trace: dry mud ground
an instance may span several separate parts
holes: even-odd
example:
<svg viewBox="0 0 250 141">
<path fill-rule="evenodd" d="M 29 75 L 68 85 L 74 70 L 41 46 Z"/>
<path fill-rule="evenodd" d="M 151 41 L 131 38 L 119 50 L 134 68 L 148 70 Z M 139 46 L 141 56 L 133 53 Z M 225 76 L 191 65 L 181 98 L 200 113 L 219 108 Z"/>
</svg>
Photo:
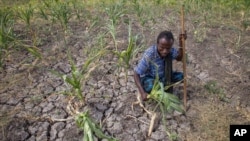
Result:
<svg viewBox="0 0 250 141">
<path fill-rule="evenodd" d="M 172 136 L 178 135 L 177 140 L 184 141 L 209 140 L 213 141 L 218 140 L 228 140 L 229 124 L 250 124 L 250 98 L 249 94 L 250 90 L 250 64 L 249 60 L 250 52 L 249 48 L 250 42 L 247 43 L 236 51 L 234 49 L 235 44 L 231 43 L 235 38 L 233 30 L 225 27 L 208 27 L 206 38 L 201 43 L 197 43 L 193 34 L 195 29 L 187 21 L 188 38 L 186 43 L 188 56 L 187 72 L 188 82 L 188 107 L 185 114 L 179 114 L 177 112 L 166 114 L 167 126 L 170 130 Z M 7 59 L 5 67 L 0 73 L 0 111 L 1 125 L 0 140 L 5 141 L 75 141 L 82 140 L 83 132 L 76 125 L 74 120 L 60 121 L 52 121 L 51 118 L 64 119 L 69 118 L 70 114 L 67 110 L 68 96 L 59 94 L 69 88 L 62 80 L 47 70 L 55 70 L 67 74 L 71 71 L 62 39 L 54 28 L 54 34 L 42 35 L 43 44 L 39 47 L 42 51 L 43 59 L 36 62 L 27 52 L 23 51 L 15 52 Z M 86 97 L 86 105 L 81 110 L 89 110 L 92 118 L 97 122 L 102 123 L 103 130 L 107 135 L 111 135 L 122 141 L 165 141 L 170 140 L 166 133 L 162 122 L 159 117 L 152 133 L 151 137 L 147 137 L 147 133 L 149 126 L 150 116 L 137 105 L 134 105 L 134 111 L 130 106 L 137 101 L 136 96 L 138 92 L 133 79 L 132 67 L 129 71 L 128 81 L 124 81 L 124 73 L 115 74 L 116 66 L 105 62 L 118 60 L 113 56 L 108 55 L 101 60 L 99 66 L 92 74 L 90 78 L 86 83 L 83 92 Z M 88 33 L 84 24 L 74 23 L 70 24 L 72 35 L 67 37 L 67 45 L 71 50 L 77 66 L 81 66 L 84 62 L 86 57 L 83 52 L 88 44 L 96 35 Z M 174 23 L 167 25 L 161 21 L 168 21 L 167 15 L 150 28 L 141 28 L 136 22 L 133 26 L 133 32 L 142 31 L 145 38 L 144 43 L 148 46 L 152 45 L 155 41 L 157 34 L 162 30 L 171 29 L 176 38 L 179 32 Z M 121 28 L 117 39 L 121 41 L 127 40 L 127 29 Z M 182 98 L 182 84 L 175 87 L 174 93 L 178 95 Z M 242 37 L 245 41 L 249 41 L 250 37 L 249 30 Z M 175 70 L 181 70 L 181 63 L 174 62 L 174 66 Z M 153 107 L 155 103 L 145 102 L 146 107 Z M 134 65 L 140 59 L 142 51 L 134 60 Z"/>
</svg>

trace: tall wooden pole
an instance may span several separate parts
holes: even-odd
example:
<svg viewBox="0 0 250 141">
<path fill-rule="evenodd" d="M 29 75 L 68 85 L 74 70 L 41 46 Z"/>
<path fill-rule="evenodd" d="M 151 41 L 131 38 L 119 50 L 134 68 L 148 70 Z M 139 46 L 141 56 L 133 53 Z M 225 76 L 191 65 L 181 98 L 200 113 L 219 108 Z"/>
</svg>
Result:
<svg viewBox="0 0 250 141">
<path fill-rule="evenodd" d="M 187 97 L 187 92 L 186 88 L 187 84 L 186 69 L 186 55 L 185 51 L 186 53 L 185 44 L 185 40 L 186 39 L 182 38 L 182 42 L 183 54 L 183 60 L 182 58 L 183 66 L 184 82 L 183 91 L 184 89 L 183 94 L 183 100 L 185 109 L 186 111 L 187 99 L 186 101 Z M 181 31 L 182 33 L 180 34 L 185 34 L 184 19 L 184 4 L 181 9 L 181 25 L 182 31 Z"/>
</svg>

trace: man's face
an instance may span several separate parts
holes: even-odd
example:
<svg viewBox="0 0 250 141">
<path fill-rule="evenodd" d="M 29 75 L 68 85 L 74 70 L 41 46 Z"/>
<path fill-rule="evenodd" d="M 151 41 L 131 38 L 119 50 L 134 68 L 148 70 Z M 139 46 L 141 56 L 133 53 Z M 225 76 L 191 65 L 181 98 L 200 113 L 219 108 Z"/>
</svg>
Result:
<svg viewBox="0 0 250 141">
<path fill-rule="evenodd" d="M 174 41 L 172 39 L 168 40 L 164 39 L 166 38 L 161 38 L 159 41 L 158 45 L 157 43 L 157 48 L 159 53 L 161 57 L 165 57 L 169 54 L 172 47 Z"/>
</svg>

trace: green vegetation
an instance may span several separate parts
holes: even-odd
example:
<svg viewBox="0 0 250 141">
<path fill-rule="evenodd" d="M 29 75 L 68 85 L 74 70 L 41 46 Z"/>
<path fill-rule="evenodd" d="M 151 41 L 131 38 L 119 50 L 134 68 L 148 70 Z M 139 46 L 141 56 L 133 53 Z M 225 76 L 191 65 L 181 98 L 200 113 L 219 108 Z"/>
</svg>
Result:
<svg viewBox="0 0 250 141">
<path fill-rule="evenodd" d="M 137 39 L 138 36 L 133 36 L 132 33 L 131 24 L 129 24 L 128 31 L 128 44 L 126 49 L 119 52 L 120 51 L 114 51 L 115 55 L 117 55 L 118 59 L 118 64 L 119 68 L 124 68 L 125 73 L 126 73 L 125 77 L 126 79 L 126 83 L 127 81 L 127 75 L 128 75 L 127 73 L 130 68 L 131 62 L 133 58 L 133 56 L 135 56 L 139 49 L 140 51 L 141 47 L 136 45 Z"/>
<path fill-rule="evenodd" d="M 204 86 L 205 89 L 211 94 L 217 95 L 218 96 L 220 100 L 227 102 L 228 102 L 228 99 L 224 96 L 226 96 L 224 92 L 223 88 L 219 87 L 216 81 L 210 80 L 212 81 L 208 81 Z"/>
<path fill-rule="evenodd" d="M 33 8 L 31 4 L 28 5 L 30 6 L 24 7 L 18 7 L 18 17 L 22 20 L 24 21 L 28 28 L 30 28 L 31 20 L 34 14 L 34 6 Z"/>
<path fill-rule="evenodd" d="M 55 71 L 52 71 L 52 73 L 62 78 L 64 81 L 65 82 L 71 86 L 71 90 L 69 92 L 65 92 L 64 94 L 72 96 L 75 96 L 81 100 L 85 101 L 84 100 L 84 96 L 82 94 L 83 87 L 84 82 L 86 82 L 92 71 L 96 68 L 97 64 L 95 64 L 97 59 L 105 53 L 105 52 L 103 49 L 96 54 L 90 58 L 87 59 L 84 64 L 83 64 L 81 69 L 78 69 L 73 60 L 70 54 L 71 53 L 68 53 L 70 65 L 71 65 L 71 73 L 70 75 L 64 74 L 59 73 Z M 94 64 L 96 65 L 93 65 Z"/>
<path fill-rule="evenodd" d="M 94 141 L 94 135 L 100 139 L 107 139 L 109 141 L 116 141 L 118 140 L 112 137 L 110 137 L 106 135 L 102 132 L 101 127 L 100 127 L 93 121 L 92 120 L 89 115 L 88 112 L 84 112 L 79 114 L 78 115 L 76 118 L 76 123 L 78 127 L 84 131 L 84 134 L 83 141 Z"/>
<path fill-rule="evenodd" d="M 9 50 L 14 46 L 13 39 L 14 41 L 13 27 L 14 21 L 13 14 L 12 10 L 7 10 L 8 9 L 4 10 L 0 10 L 0 67 L 4 66 L 3 65 L 4 58 L 8 56 Z"/>
<path fill-rule="evenodd" d="M 85 96 L 83 94 L 85 83 L 91 75 L 92 71 L 99 66 L 104 64 L 99 63 L 102 57 L 106 57 L 110 55 L 108 52 L 115 54 L 114 61 L 116 58 L 115 66 L 118 66 L 124 70 L 126 74 L 126 81 L 128 71 L 136 60 L 134 58 L 143 46 L 148 46 L 153 42 L 150 40 L 145 40 L 139 41 L 139 35 L 145 36 L 151 33 L 152 35 L 162 29 L 168 29 L 172 25 L 178 26 L 179 9 L 184 3 L 187 22 L 189 29 L 188 33 L 197 43 L 203 43 L 207 39 L 209 30 L 215 28 L 217 34 L 224 43 L 230 43 L 227 48 L 232 49 L 236 52 L 249 44 L 249 40 L 244 37 L 250 29 L 250 0 L 211 0 L 207 1 L 193 0 L 158 0 L 154 1 L 150 0 L 133 0 L 129 1 L 123 0 L 84 0 L 46 0 L 42 1 L 30 0 L 15 0 L 11 1 L 3 0 L 0 3 L 0 68 L 4 69 L 5 63 L 7 64 L 14 58 L 17 52 L 26 57 L 28 63 L 32 63 L 33 57 L 39 58 L 41 62 L 44 60 L 43 55 L 48 54 L 44 46 L 49 46 L 56 41 L 64 40 L 63 48 L 59 45 L 60 50 L 69 53 L 74 46 L 65 40 L 74 37 L 84 42 L 84 49 L 83 53 L 85 58 L 84 63 L 79 67 L 74 59 L 74 55 L 65 53 L 68 58 L 71 68 L 69 74 L 64 74 L 54 71 L 53 72 L 62 79 L 71 88 L 66 94 L 84 101 Z M 156 80 L 154 87 L 149 97 L 157 102 L 156 107 L 160 107 L 163 113 L 174 110 L 183 112 L 181 103 L 177 97 L 164 91 L 168 88 L 163 88 L 163 84 Z M 116 140 L 108 137 L 103 134 L 99 134 L 100 128 L 91 121 L 87 113 L 84 112 L 76 117 L 77 125 L 84 131 L 84 140 L 92 140 L 94 132 L 98 138 L 105 138 L 109 140 Z M 226 100 L 224 90 L 219 88 L 216 82 L 210 81 L 203 87 L 211 94 L 218 95 L 219 99 Z M 177 134 L 167 132 L 168 136 L 173 140 L 177 139 Z M 72 29 L 79 31 L 84 32 L 84 36 L 74 33 Z M 233 34 L 226 36 L 225 29 L 230 30 Z M 157 27 L 153 24 L 162 22 L 162 27 Z M 18 60 L 20 64 L 23 60 Z M 33 100 L 38 100 L 34 96 Z M 162 19 L 168 19 L 163 22 Z M 43 45 L 40 44 L 43 39 Z M 122 69 L 118 69 L 119 73 Z"/>
</svg>

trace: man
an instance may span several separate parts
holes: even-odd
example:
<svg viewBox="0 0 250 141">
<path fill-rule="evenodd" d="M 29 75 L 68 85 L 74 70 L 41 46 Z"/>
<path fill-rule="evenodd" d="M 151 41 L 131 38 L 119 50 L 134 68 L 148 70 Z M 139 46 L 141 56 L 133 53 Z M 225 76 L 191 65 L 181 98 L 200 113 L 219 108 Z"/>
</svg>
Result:
<svg viewBox="0 0 250 141">
<path fill-rule="evenodd" d="M 135 66 L 134 73 L 134 79 L 137 86 L 141 95 L 142 100 L 147 100 L 147 96 L 151 91 L 153 87 L 155 77 L 158 73 L 159 79 L 159 80 L 165 84 L 165 61 L 167 56 L 171 58 L 171 62 L 173 60 L 182 61 L 183 54 L 182 45 L 182 38 L 186 39 L 187 38 L 186 33 L 184 34 L 180 34 L 179 38 L 180 46 L 179 50 L 173 47 L 174 42 L 174 38 L 172 32 L 170 31 L 163 31 L 158 35 L 157 40 L 157 44 L 152 46 L 145 51 L 141 59 L 136 67 Z M 177 82 L 183 79 L 183 74 L 180 72 L 173 72 L 171 78 L 172 76 L 172 82 Z"/>
</svg>

